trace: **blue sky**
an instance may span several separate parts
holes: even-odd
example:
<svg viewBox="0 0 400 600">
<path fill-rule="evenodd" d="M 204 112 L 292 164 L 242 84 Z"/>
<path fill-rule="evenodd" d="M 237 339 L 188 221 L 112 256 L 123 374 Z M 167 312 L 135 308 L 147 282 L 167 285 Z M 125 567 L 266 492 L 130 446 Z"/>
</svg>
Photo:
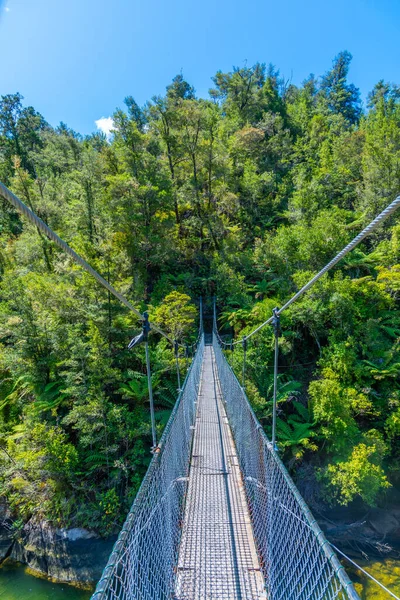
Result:
<svg viewBox="0 0 400 600">
<path fill-rule="evenodd" d="M 20 92 L 25 98 L 25 103 L 32 105 L 54 126 L 62 121 L 83 134 L 96 130 L 95 121 L 103 117 L 109 117 L 127 95 L 133 95 L 140 105 L 155 94 L 163 93 L 173 76 L 182 70 L 185 77 L 195 88 L 199 96 L 206 96 L 213 76 L 218 69 L 229 70 L 235 65 L 252 64 L 257 61 L 274 64 L 286 78 L 299 85 L 311 72 L 319 76 L 331 67 L 333 56 L 347 48 L 354 56 L 349 78 L 360 88 L 364 99 L 377 80 L 382 79 L 400 84 L 400 0 L 240 0 L 112 0 L 0 0 L 0 94 Z"/>
</svg>

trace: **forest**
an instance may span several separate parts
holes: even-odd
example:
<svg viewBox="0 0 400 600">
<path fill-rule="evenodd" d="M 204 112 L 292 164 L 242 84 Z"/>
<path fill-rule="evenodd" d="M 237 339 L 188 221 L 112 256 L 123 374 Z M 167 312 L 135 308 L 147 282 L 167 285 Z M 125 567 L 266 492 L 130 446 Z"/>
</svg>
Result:
<svg viewBox="0 0 400 600">
<path fill-rule="evenodd" d="M 174 78 L 163 96 L 155 96 L 141 108 L 130 95 L 113 115 L 114 129 L 108 138 L 102 132 L 83 137 L 63 123 L 54 128 L 17 93 L 0 97 L 0 179 L 136 307 L 178 340 L 196 340 L 199 296 L 207 303 L 216 295 L 220 334 L 226 341 L 247 334 L 303 285 L 400 193 L 400 86 L 379 80 L 363 105 L 357 88 L 348 81 L 351 54 L 344 50 L 321 77 L 312 75 L 299 87 L 284 79 L 275 67 L 260 63 L 214 74 L 208 100 L 199 97 L 181 73 Z M 16 530 L 32 519 L 48 520 L 60 527 L 86 527 L 106 536 L 119 530 L 151 459 L 151 432 L 144 349 L 127 350 L 130 339 L 140 331 L 140 321 L 32 225 L 1 200 L 0 213 L 0 495 L 11 509 Z M 347 506 L 356 501 L 372 507 L 400 484 L 400 224 L 395 215 L 282 315 L 278 388 L 278 442 L 282 458 L 310 505 Z M 274 341 L 272 328 L 266 327 L 248 342 L 246 388 L 253 407 L 268 436 L 271 431 Z M 158 436 L 167 422 L 176 397 L 177 384 L 173 350 L 164 338 L 150 335 Z M 240 344 L 226 354 L 237 373 L 241 373 L 243 350 Z M 182 378 L 189 361 L 182 355 L 180 365 Z"/>
</svg>

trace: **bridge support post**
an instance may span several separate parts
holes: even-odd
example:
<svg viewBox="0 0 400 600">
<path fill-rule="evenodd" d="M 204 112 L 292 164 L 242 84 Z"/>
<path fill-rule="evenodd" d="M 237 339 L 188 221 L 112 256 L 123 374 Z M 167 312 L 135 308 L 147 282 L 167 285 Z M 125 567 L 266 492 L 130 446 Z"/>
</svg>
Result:
<svg viewBox="0 0 400 600">
<path fill-rule="evenodd" d="M 157 446 L 156 429 L 155 423 L 154 404 L 152 385 L 151 376 L 151 369 L 149 349 L 148 342 L 148 334 L 151 328 L 149 322 L 148 318 L 148 314 L 146 311 L 143 315 L 143 339 L 145 343 L 146 367 L 147 371 L 148 386 L 150 409 L 151 418 L 152 438 L 153 445 L 152 452 L 156 450 Z"/>
<path fill-rule="evenodd" d="M 246 361 L 247 343 L 247 339 L 245 336 L 242 341 L 243 349 L 243 358 L 242 377 L 242 385 L 244 391 L 245 389 L 245 373 Z"/>
<path fill-rule="evenodd" d="M 179 366 L 179 345 L 177 340 L 175 340 L 174 343 L 174 347 L 176 364 L 177 376 L 178 390 L 178 394 L 180 393 L 181 389 L 180 371 Z"/>
<path fill-rule="evenodd" d="M 280 332 L 280 318 L 278 308 L 273 308 L 273 318 L 272 323 L 274 331 L 275 344 L 274 357 L 274 376 L 273 399 L 273 409 L 272 432 L 272 450 L 277 452 L 276 435 L 276 424 L 277 402 L 277 388 L 278 366 L 278 361 L 279 351 L 278 340 Z"/>
<path fill-rule="evenodd" d="M 185 359 L 186 357 L 185 365 L 186 371 L 187 371 L 189 367 L 189 363 L 190 351 L 189 345 L 190 344 L 186 343 L 185 348 Z"/>
</svg>

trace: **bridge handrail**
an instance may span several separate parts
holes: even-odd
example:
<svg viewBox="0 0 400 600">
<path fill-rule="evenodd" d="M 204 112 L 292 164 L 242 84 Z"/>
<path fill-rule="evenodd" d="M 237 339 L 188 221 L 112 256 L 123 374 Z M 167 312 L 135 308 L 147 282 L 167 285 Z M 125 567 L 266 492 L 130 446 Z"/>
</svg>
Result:
<svg viewBox="0 0 400 600">
<path fill-rule="evenodd" d="M 307 600 L 311 598 L 334 598 L 357 600 L 360 599 L 344 569 L 276 452 L 272 451 L 272 446 L 256 416 L 244 390 L 224 355 L 214 331 L 213 346 L 223 395 L 239 458 L 256 541 L 261 558 L 261 564 L 270 598 L 283 600 L 294 596 L 298 600 Z M 293 551 L 295 546 L 300 544 L 298 537 L 306 537 L 311 531 L 309 542 L 312 547 L 306 549 L 313 557 L 314 563 L 319 563 L 319 581 L 302 559 L 303 555 L 299 555 L 296 569 L 286 570 L 286 577 L 281 576 L 287 562 L 293 567 Z M 303 526 L 302 534 L 295 539 L 290 539 L 290 530 L 294 528 Z M 287 529 L 280 536 L 277 532 L 281 518 L 285 521 Z M 298 578 L 296 595 L 291 596 L 293 581 L 289 579 L 297 576 Z M 317 595 L 317 589 L 320 594 L 323 587 L 325 595 Z M 287 552 L 283 551 L 281 547 L 287 547 Z M 307 569 L 310 571 L 308 580 Z"/>
<path fill-rule="evenodd" d="M 145 597 L 157 600 L 172 593 L 174 584 L 174 567 L 176 563 L 181 530 L 180 524 L 183 519 L 184 497 L 186 493 L 190 454 L 196 403 L 200 380 L 204 347 L 204 334 L 203 334 L 174 407 L 159 443 L 157 451 L 154 455 L 101 577 L 91 600 L 120 600 Z"/>
</svg>

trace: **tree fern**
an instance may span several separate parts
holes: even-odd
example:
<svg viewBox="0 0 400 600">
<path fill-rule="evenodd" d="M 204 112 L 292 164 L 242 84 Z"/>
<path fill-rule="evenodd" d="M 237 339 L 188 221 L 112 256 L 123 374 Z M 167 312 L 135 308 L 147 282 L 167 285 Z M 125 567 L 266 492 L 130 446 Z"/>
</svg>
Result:
<svg viewBox="0 0 400 600">
<path fill-rule="evenodd" d="M 291 401 L 296 412 L 288 417 L 287 421 L 277 417 L 277 433 L 278 441 L 283 448 L 290 448 L 292 455 L 295 460 L 300 460 L 303 456 L 306 449 L 314 451 L 318 448 L 310 439 L 315 436 L 315 432 L 313 431 L 314 423 L 309 422 L 310 415 L 308 409 L 303 405 L 296 401 Z"/>
<path fill-rule="evenodd" d="M 37 412 L 41 412 L 51 410 L 53 410 L 59 406 L 60 406 L 67 396 L 66 394 L 61 392 L 61 387 L 64 382 L 58 381 L 52 382 L 46 385 L 42 392 L 35 392 L 36 398 L 34 405 L 34 410 Z"/>
<path fill-rule="evenodd" d="M 107 457 L 107 455 L 101 452 L 92 451 L 84 460 L 84 462 L 88 470 L 91 472 L 98 470 L 104 470 L 109 466 L 110 462 L 110 457 Z"/>
</svg>

